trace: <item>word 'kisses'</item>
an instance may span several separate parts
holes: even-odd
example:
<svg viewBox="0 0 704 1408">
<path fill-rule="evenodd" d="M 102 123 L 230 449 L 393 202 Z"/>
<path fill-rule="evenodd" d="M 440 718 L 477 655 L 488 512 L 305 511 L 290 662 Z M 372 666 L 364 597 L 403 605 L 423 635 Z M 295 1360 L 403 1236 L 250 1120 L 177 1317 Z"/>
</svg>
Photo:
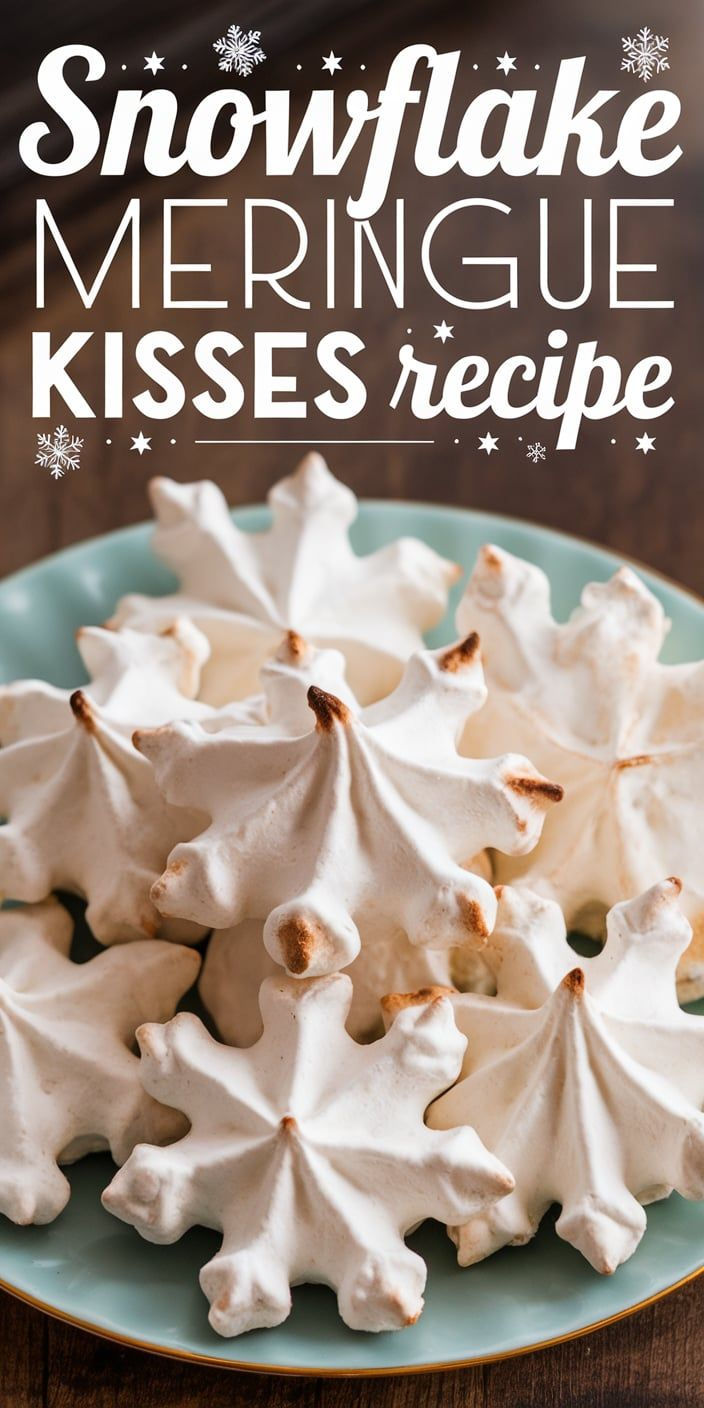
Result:
<svg viewBox="0 0 704 1408">
<path fill-rule="evenodd" d="M 651 176 L 669 169 L 682 155 L 679 145 L 647 156 L 645 146 L 673 131 L 680 114 L 679 98 L 669 90 L 648 90 L 629 103 L 621 118 L 615 143 L 607 152 L 598 114 L 619 95 L 618 90 L 599 90 L 579 105 L 585 58 L 565 59 L 560 64 L 540 143 L 533 130 L 536 90 L 484 89 L 467 104 L 457 130 L 454 151 L 445 131 L 461 53 L 439 54 L 432 45 L 409 45 L 394 58 L 376 107 L 370 107 L 368 93 L 356 89 L 346 96 L 347 129 L 334 149 L 334 92 L 330 89 L 313 90 L 297 131 L 291 132 L 290 93 L 285 90 L 266 91 L 263 111 L 255 113 L 248 94 L 232 87 L 208 93 L 192 113 L 182 151 L 171 153 L 179 101 L 170 89 L 118 91 L 103 150 L 100 174 L 111 176 L 125 174 L 140 113 L 151 113 L 142 156 L 147 172 L 166 178 L 186 166 L 200 176 L 220 176 L 234 169 L 248 152 L 256 126 L 263 125 L 267 176 L 293 175 L 310 144 L 314 175 L 339 175 L 368 123 L 374 125 L 371 147 L 359 198 L 348 200 L 348 215 L 365 220 L 379 210 L 386 196 L 407 108 L 421 105 L 414 157 L 419 174 L 441 176 L 457 165 L 467 176 L 484 177 L 498 168 L 510 176 L 561 174 L 569 140 L 576 141 L 576 165 L 583 174 L 595 178 L 618 166 L 632 176 Z M 105 58 L 97 48 L 74 43 L 53 50 L 38 67 L 39 92 L 71 136 L 71 148 L 63 159 L 44 159 L 39 153 L 44 138 L 56 132 L 46 121 L 32 123 L 21 133 L 20 158 L 32 171 L 45 176 L 69 175 L 87 167 L 100 151 L 101 133 L 96 117 L 65 79 L 68 61 L 78 58 L 88 64 L 84 82 L 95 82 L 106 74 Z M 484 150 L 486 128 L 503 109 L 501 140 L 491 155 Z M 221 156 L 213 156 L 217 124 L 231 132 L 229 149 Z M 412 86 L 420 64 L 431 70 L 425 93 Z"/>
</svg>

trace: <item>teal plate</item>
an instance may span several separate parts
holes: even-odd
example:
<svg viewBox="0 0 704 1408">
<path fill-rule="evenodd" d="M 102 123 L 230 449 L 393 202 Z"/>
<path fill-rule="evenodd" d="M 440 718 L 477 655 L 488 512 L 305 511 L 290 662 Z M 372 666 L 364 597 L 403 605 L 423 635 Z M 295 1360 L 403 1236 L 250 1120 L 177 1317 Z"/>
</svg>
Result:
<svg viewBox="0 0 704 1408">
<path fill-rule="evenodd" d="M 291 1318 L 277 1330 L 252 1332 L 235 1340 L 222 1340 L 209 1327 L 197 1272 L 219 1245 L 214 1233 L 196 1229 L 171 1248 L 149 1245 L 103 1210 L 98 1197 L 113 1173 L 108 1156 L 93 1156 L 69 1171 L 73 1195 L 67 1208 L 49 1228 L 17 1228 L 0 1217 L 0 1285 L 52 1314 L 105 1336 L 149 1350 L 226 1367 L 290 1373 L 366 1375 L 422 1371 L 504 1357 L 584 1333 L 638 1309 L 704 1270 L 704 1206 L 673 1197 L 648 1209 L 648 1231 L 635 1255 L 610 1278 L 599 1277 L 576 1251 L 558 1238 L 548 1217 L 530 1247 L 504 1250 L 476 1267 L 460 1271 L 444 1229 L 429 1222 L 410 1240 L 430 1266 L 425 1311 L 416 1326 L 396 1334 L 364 1335 L 349 1331 L 338 1318 L 333 1292 L 320 1286 L 295 1289 Z M 0 583 L 0 680 L 39 675 L 61 686 L 75 686 L 84 678 L 72 635 L 77 625 L 105 620 L 120 595 L 128 591 L 160 593 L 174 589 L 174 580 L 149 552 L 149 527 L 140 525 L 67 550 Z M 584 583 L 609 576 L 620 563 L 609 551 L 528 524 L 471 512 L 412 504 L 364 503 L 352 535 L 357 550 L 367 552 L 402 534 L 414 534 L 469 569 L 479 546 L 488 539 L 541 565 L 551 577 L 556 614 L 564 617 L 577 602 Z M 672 662 L 704 654 L 704 603 L 643 568 L 642 574 L 673 620 L 665 657 Z M 259 530 L 269 522 L 265 508 L 249 508 L 235 514 L 241 527 Z M 437 644 L 452 637 L 450 616 L 432 637 Z"/>
</svg>

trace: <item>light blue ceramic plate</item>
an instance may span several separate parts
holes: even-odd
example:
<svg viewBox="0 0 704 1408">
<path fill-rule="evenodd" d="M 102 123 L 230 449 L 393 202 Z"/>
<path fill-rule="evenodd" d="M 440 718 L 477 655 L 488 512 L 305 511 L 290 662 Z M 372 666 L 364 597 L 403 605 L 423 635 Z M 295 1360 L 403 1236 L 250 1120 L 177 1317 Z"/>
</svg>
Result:
<svg viewBox="0 0 704 1408">
<path fill-rule="evenodd" d="M 112 1175 L 108 1157 L 89 1158 L 71 1171 L 73 1194 L 67 1210 L 48 1228 L 19 1229 L 0 1218 L 0 1281 L 6 1288 L 55 1314 L 107 1336 L 148 1349 L 232 1367 L 317 1374 L 378 1374 L 459 1365 L 508 1355 L 578 1334 L 629 1312 L 704 1270 L 704 1205 L 689 1204 L 675 1196 L 648 1209 L 648 1231 L 635 1256 L 611 1278 L 598 1277 L 576 1251 L 556 1237 L 549 1218 L 530 1247 L 505 1250 L 477 1267 L 460 1271 L 443 1228 L 428 1223 L 411 1239 L 430 1264 L 425 1310 L 417 1326 L 397 1334 L 366 1335 L 349 1332 L 338 1318 L 333 1292 L 316 1286 L 296 1289 L 292 1316 L 284 1326 L 226 1342 L 210 1330 L 196 1274 L 219 1243 L 213 1232 L 195 1230 L 174 1247 L 153 1247 L 101 1209 L 99 1194 Z M 147 526 L 140 526 L 72 548 L 0 583 L 0 679 L 35 675 L 69 687 L 84 679 L 72 635 L 78 624 L 103 621 L 124 591 L 165 592 L 174 582 L 149 552 Z M 618 564 L 611 553 L 527 524 L 480 514 L 411 504 L 365 503 L 353 533 L 356 548 L 364 553 L 402 534 L 415 534 L 469 569 L 479 546 L 489 539 L 542 565 L 552 580 L 556 611 L 563 616 L 575 605 L 584 582 L 607 577 Z M 674 625 L 665 651 L 670 661 L 702 656 L 704 644 L 704 604 L 646 570 L 643 577 L 662 601 Z M 241 511 L 236 518 L 243 528 L 261 528 L 268 522 L 265 509 Z M 449 619 L 435 635 L 438 643 L 452 635 Z"/>
</svg>

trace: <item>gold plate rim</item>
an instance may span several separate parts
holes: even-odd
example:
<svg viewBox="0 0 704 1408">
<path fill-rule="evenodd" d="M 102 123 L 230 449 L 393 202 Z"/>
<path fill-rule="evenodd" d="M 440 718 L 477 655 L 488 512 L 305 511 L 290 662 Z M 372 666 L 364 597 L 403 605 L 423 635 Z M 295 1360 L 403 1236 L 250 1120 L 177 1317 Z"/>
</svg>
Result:
<svg viewBox="0 0 704 1408">
<path fill-rule="evenodd" d="M 611 1315 L 560 1335 L 495 1354 L 413 1365 L 354 1368 L 333 1368 L 301 1366 L 275 1365 L 253 1361 L 236 1361 L 145 1341 L 140 1341 L 82 1319 L 40 1300 L 0 1278 L 0 1289 L 22 1302 L 54 1319 L 107 1341 L 182 1363 L 193 1363 L 224 1370 L 284 1377 L 304 1377 L 325 1379 L 406 1377 L 461 1369 L 501 1362 L 573 1341 L 616 1323 L 658 1302 L 696 1280 L 704 1273 L 704 1263 L 678 1280 L 638 1302 Z"/>
</svg>

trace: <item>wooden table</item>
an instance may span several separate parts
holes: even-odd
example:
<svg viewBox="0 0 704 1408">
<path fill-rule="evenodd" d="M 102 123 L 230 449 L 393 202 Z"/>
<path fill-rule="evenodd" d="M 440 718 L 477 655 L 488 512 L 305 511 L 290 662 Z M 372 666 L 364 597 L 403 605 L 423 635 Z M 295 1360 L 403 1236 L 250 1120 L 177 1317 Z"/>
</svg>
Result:
<svg viewBox="0 0 704 1408">
<path fill-rule="evenodd" d="M 665 284 L 677 301 L 675 313 L 615 315 L 606 308 L 603 258 L 588 308 L 564 315 L 541 307 L 531 283 L 537 194 L 497 177 L 490 194 L 514 205 L 509 245 L 525 263 L 525 295 L 514 314 L 454 314 L 456 353 L 478 344 L 491 360 L 517 350 L 540 352 L 548 328 L 564 324 L 572 337 L 599 336 L 628 361 L 655 349 L 671 356 L 675 370 L 677 407 L 654 427 L 657 451 L 646 458 L 634 450 L 634 425 L 588 422 L 575 452 L 556 455 L 549 429 L 530 422 L 523 433 L 548 443 L 547 460 L 533 470 L 510 426 L 502 428 L 501 452 L 488 460 L 477 452 L 477 424 L 439 426 L 436 446 L 337 447 L 329 456 L 333 469 L 360 493 L 421 498 L 506 511 L 589 537 L 643 560 L 700 592 L 704 591 L 704 511 L 699 450 L 704 424 L 699 356 L 704 278 L 701 205 L 703 138 L 698 118 L 702 13 L 685 0 L 654 0 L 646 16 L 635 0 L 598 0 L 579 6 L 544 0 L 536 6 L 432 5 L 390 2 L 341 9 L 334 25 L 293 42 L 288 32 L 268 64 L 268 85 L 298 84 L 302 96 L 331 45 L 350 71 L 365 62 L 369 88 L 379 87 L 400 37 L 467 49 L 490 69 L 507 46 L 526 71 L 554 66 L 560 55 L 587 54 L 598 84 L 617 87 L 620 37 L 646 22 L 671 36 L 672 82 L 684 100 L 683 162 L 645 193 L 676 197 L 677 216 L 652 233 Z M 497 1365 L 425 1377 L 325 1382 L 247 1376 L 170 1362 L 99 1341 L 0 1294 L 0 1408 L 176 1408 L 180 1405 L 374 1405 L 583 1405 L 590 1408 L 704 1404 L 704 1279 L 625 1320 L 577 1341 Z M 44 324 L 31 309 L 31 201 L 40 191 L 24 187 L 16 195 L 7 226 L 28 231 L 3 258 L 3 362 L 2 571 L 10 571 L 72 541 L 146 517 L 145 483 L 153 472 L 216 477 L 233 502 L 258 499 L 292 461 L 282 448 L 194 449 L 193 441 L 204 429 L 188 404 L 174 425 L 143 424 L 134 412 L 123 423 L 89 422 L 82 472 L 54 485 L 33 467 L 34 432 L 28 399 L 29 330 Z M 188 345 L 210 325 L 232 326 L 245 343 L 255 327 L 306 326 L 312 340 L 333 326 L 354 327 L 367 341 L 370 368 L 383 378 L 409 325 L 430 352 L 430 328 L 449 312 L 416 272 L 411 279 L 406 309 L 396 311 L 376 284 L 362 313 L 349 310 L 349 297 L 333 317 L 321 308 L 314 266 L 307 275 L 316 304 L 305 320 L 265 298 L 251 314 L 237 307 L 236 280 L 225 323 L 202 311 L 168 317 Z M 128 328 L 132 336 L 159 324 L 160 222 L 154 190 L 131 183 L 145 198 L 143 256 L 145 303 L 136 313 L 125 312 L 125 269 L 117 267 L 92 315 L 80 312 L 65 278 L 53 268 L 47 322 L 62 335 L 73 327 Z M 84 256 L 104 249 L 125 195 L 119 184 L 113 196 L 77 185 L 65 213 L 65 232 Z M 605 234 L 605 196 L 644 194 L 635 183 L 610 179 L 590 193 L 580 179 L 565 175 L 555 225 L 560 268 L 571 273 L 575 201 L 594 193 L 597 239 Z M 196 221 L 185 227 L 181 257 L 227 270 L 233 247 L 232 225 Z M 413 195 L 415 234 L 437 208 L 468 193 L 466 182 L 455 174 L 438 191 L 400 177 L 396 194 Z M 301 177 L 293 195 L 285 183 L 276 194 L 295 203 L 310 222 L 314 246 L 322 201 L 340 191 Z M 128 16 L 129 55 L 163 49 L 165 20 L 151 28 L 137 5 Z M 231 179 L 207 187 L 207 196 L 227 194 L 236 213 L 238 197 L 262 187 L 256 161 L 248 161 Z M 394 418 L 382 408 L 358 430 L 375 438 L 411 436 L 415 427 L 409 417 Z M 276 435 L 341 435 L 313 414 L 305 423 L 278 423 Z M 141 459 L 128 448 L 140 427 L 153 434 L 153 450 Z M 88 398 L 98 394 L 101 372 L 97 358 L 83 373 Z M 262 429 L 245 410 L 233 435 L 261 438 Z M 182 53 L 166 44 L 170 62 L 195 61 L 192 36 Z M 649 249 L 636 235 L 623 257 L 648 258 Z M 61 40 L 75 35 L 62 11 L 52 19 Z M 263 233 L 263 257 L 277 252 L 277 232 Z M 391 238 L 387 212 L 375 223 L 382 244 Z M 113 64 L 128 48 L 111 35 Z M 467 237 L 458 230 L 455 257 L 465 251 Z M 269 4 L 272 27 L 286 8 Z M 191 181 L 189 195 L 206 190 Z M 163 194 L 184 193 L 178 183 Z"/>
</svg>

